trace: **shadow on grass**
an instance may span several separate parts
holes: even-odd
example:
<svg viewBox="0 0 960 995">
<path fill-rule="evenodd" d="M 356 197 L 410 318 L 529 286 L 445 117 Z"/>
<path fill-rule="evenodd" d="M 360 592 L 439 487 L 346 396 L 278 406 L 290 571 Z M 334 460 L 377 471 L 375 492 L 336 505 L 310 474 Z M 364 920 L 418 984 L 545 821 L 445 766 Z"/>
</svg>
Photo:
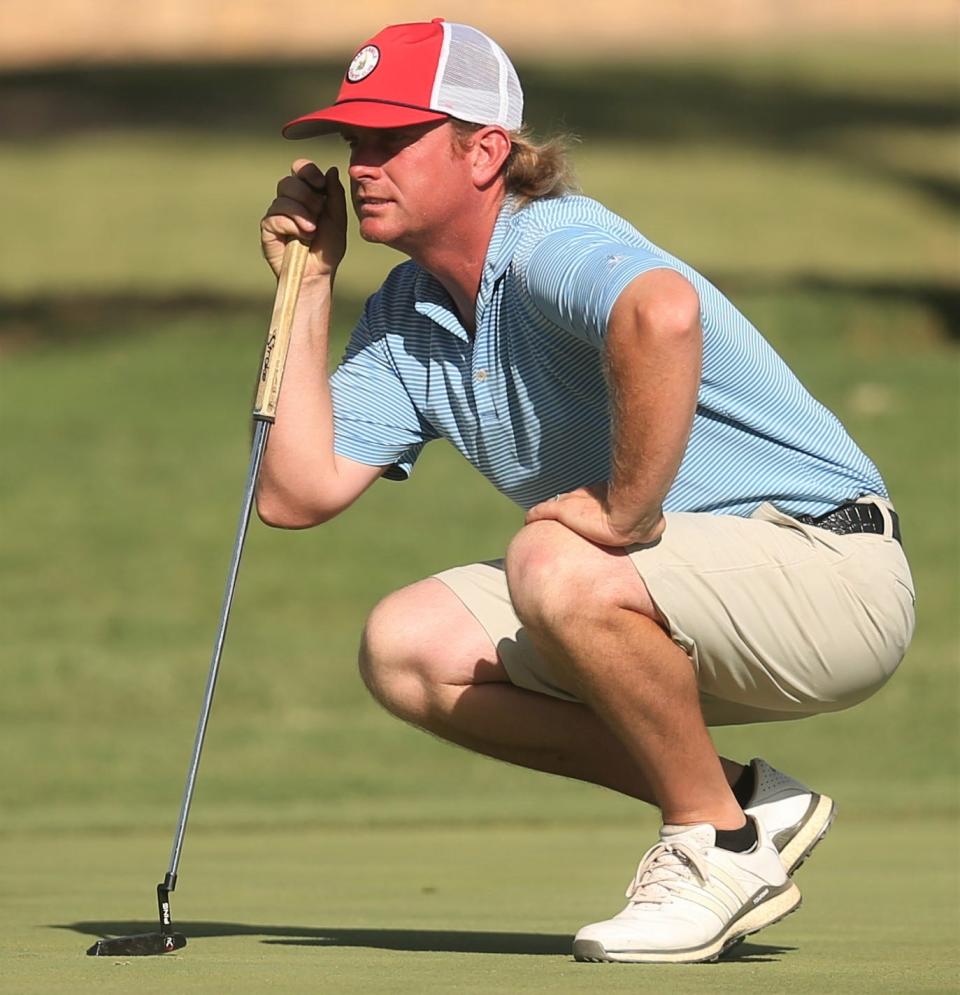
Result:
<svg viewBox="0 0 960 995">
<path fill-rule="evenodd" d="M 897 126 L 953 129 L 959 118 L 949 80 L 941 91 L 898 87 L 858 91 L 809 85 L 786 70 L 756 77 L 740 75 L 735 64 L 715 65 L 681 61 L 627 64 L 519 63 L 530 123 L 539 128 L 567 127 L 584 136 L 658 143 L 716 138 L 764 146 L 809 149 L 811 142 L 829 142 L 837 130 L 853 127 Z M 310 62 L 154 63 L 95 65 L 0 72 L 0 99 L 7 138 L 109 127 L 200 129 L 205 133 L 276 134 L 285 120 L 329 102 L 338 89 L 344 68 L 341 59 Z"/>
<path fill-rule="evenodd" d="M 571 956 L 573 937 L 565 934 L 518 933 L 457 930 L 437 930 L 283 926 L 218 922 L 186 922 L 175 925 L 189 940 L 217 937 L 236 936 L 265 937 L 262 942 L 272 945 L 328 948 L 357 947 L 413 952 L 435 952 L 554 956 Z M 154 931 L 158 927 L 155 921 L 87 922 L 51 926 L 95 937 L 129 935 Z M 742 942 L 722 956 L 721 963 L 760 963 L 778 961 L 781 954 L 793 952 L 796 948 L 779 945 Z"/>
<path fill-rule="evenodd" d="M 46 294 L 14 301 L 0 298 L 0 346 L 9 349 L 33 345 L 86 342 L 115 335 L 126 335 L 140 327 L 190 318 L 213 319 L 219 326 L 225 320 L 249 320 L 262 324 L 268 303 L 262 294 L 244 295 L 210 291 L 163 294 L 144 292 L 113 294 Z M 707 276 L 736 302 L 742 293 L 760 292 L 817 295 L 829 298 L 844 295 L 884 304 L 901 303 L 917 304 L 929 312 L 945 337 L 960 341 L 960 288 L 943 283 L 914 281 L 866 280 L 853 277 L 834 278 L 799 273 L 785 279 L 764 277 L 753 274 L 707 272 Z M 363 309 L 363 299 L 340 296 L 337 301 L 338 320 L 350 325 Z"/>
<path fill-rule="evenodd" d="M 133 333 L 183 320 L 202 319 L 219 328 L 226 322 L 252 322 L 264 328 L 271 301 L 262 294 L 247 295 L 206 290 L 167 293 L 143 291 L 114 293 L 49 293 L 13 300 L 0 298 L 0 350 L 8 351 L 38 345 L 78 345 Z M 337 299 L 338 320 L 350 325 L 361 315 L 363 299 L 339 295 Z"/>
<path fill-rule="evenodd" d="M 957 127 L 958 113 L 950 76 L 938 88 L 893 86 L 847 89 L 807 84 L 787 68 L 743 75 L 735 63 L 654 62 L 632 64 L 522 63 L 518 66 L 524 84 L 527 121 L 539 131 L 569 130 L 587 140 L 638 142 L 651 147 L 691 143 L 723 143 L 753 148 L 825 154 L 909 188 L 953 211 L 960 202 L 960 182 L 954 177 L 933 179 L 919 162 L 916 170 L 904 170 L 879 156 L 863 153 L 854 139 L 865 129 L 923 129 L 946 134 Z M 208 135 L 277 136 L 284 121 L 330 102 L 338 90 L 344 61 L 321 59 L 311 62 L 95 65 L 0 72 L 0 112 L 6 141 L 104 129 L 174 129 Z"/>
<path fill-rule="evenodd" d="M 405 951 L 545 955 L 561 955 L 570 953 L 573 937 L 568 935 L 446 930 L 378 929 L 308 927 L 216 922 L 178 922 L 175 928 L 190 940 L 214 937 L 239 936 L 264 937 L 264 942 L 270 944 L 327 947 L 368 947 L 380 949 Z M 105 922 L 81 922 L 50 927 L 70 930 L 94 937 L 138 934 L 157 930 L 157 921 L 133 921 Z"/>
</svg>

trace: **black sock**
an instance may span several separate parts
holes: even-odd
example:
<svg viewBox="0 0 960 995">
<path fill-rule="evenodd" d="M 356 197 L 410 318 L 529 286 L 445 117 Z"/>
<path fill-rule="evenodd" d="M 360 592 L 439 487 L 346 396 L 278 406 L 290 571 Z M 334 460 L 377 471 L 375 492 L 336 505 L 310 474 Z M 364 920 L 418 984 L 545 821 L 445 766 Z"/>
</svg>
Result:
<svg viewBox="0 0 960 995">
<path fill-rule="evenodd" d="M 758 842 L 757 830 L 753 819 L 748 817 L 744 826 L 734 830 L 716 830 L 716 846 L 725 849 L 736 852 L 746 852 L 752 849 Z"/>
<path fill-rule="evenodd" d="M 743 769 L 737 780 L 732 786 L 732 791 L 738 803 L 742 808 L 746 808 L 747 804 L 752 797 L 755 787 L 755 774 L 752 764 L 747 764 Z"/>
</svg>

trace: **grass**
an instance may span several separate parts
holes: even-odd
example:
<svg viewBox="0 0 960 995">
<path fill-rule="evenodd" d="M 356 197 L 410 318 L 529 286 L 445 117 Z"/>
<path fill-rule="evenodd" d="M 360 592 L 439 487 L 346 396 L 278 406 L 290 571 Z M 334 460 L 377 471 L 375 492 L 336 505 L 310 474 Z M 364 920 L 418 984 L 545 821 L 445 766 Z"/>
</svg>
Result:
<svg viewBox="0 0 960 995">
<path fill-rule="evenodd" d="M 651 813 L 595 789 L 509 769 L 438 743 L 386 717 L 369 702 L 352 667 L 356 636 L 366 610 L 381 593 L 447 564 L 496 552 L 517 523 L 517 514 L 445 448 L 430 449 L 408 485 L 379 484 L 352 514 L 315 533 L 288 535 L 252 528 L 174 911 L 194 941 L 173 965 L 134 961 L 99 964 L 80 957 L 93 935 L 141 928 L 128 920 L 149 918 L 152 885 L 163 871 L 207 661 L 246 453 L 249 358 L 258 351 L 261 323 L 168 323 L 83 345 L 17 352 L 7 394 L 9 458 L 31 472 L 9 478 L 3 515 L 20 526 L 5 535 L 6 680 L 0 750 L 20 760 L 3 781 L 4 843 L 13 858 L 4 878 L 8 970 L 19 992 L 97 985 L 108 991 L 186 986 L 247 991 L 323 984 L 332 991 L 582 991 L 585 987 L 731 991 L 751 982 L 798 991 L 948 991 L 955 958 L 956 861 L 950 858 L 956 830 L 955 536 L 940 530 L 956 485 L 956 437 L 950 421 L 957 357 L 935 337 L 899 346 L 893 333 L 916 317 L 850 301 L 760 294 L 748 297 L 748 311 L 778 327 L 779 347 L 885 468 L 902 512 L 921 594 L 921 627 L 902 672 L 874 699 L 849 713 L 762 729 L 723 730 L 717 740 L 734 755 L 764 754 L 838 795 L 844 813 L 823 852 L 804 872 L 805 910 L 741 948 L 742 960 L 671 976 L 609 972 L 587 978 L 565 953 L 568 936 L 583 921 L 612 910 L 630 866 L 655 829 Z M 860 328 L 868 321 L 875 342 L 890 338 L 879 351 L 863 347 Z M 934 856 L 918 878 L 914 862 L 917 851 Z M 942 425 L 941 433 L 917 437 L 916 425 Z M 86 402 L 108 397 L 109 417 Z"/>
<path fill-rule="evenodd" d="M 16 870 L 10 875 L 0 945 L 8 981 L 23 993 L 95 987 L 103 992 L 180 990 L 384 992 L 559 992 L 606 991 L 737 992 L 749 987 L 802 992 L 948 992 L 955 981 L 957 933 L 956 876 L 933 861 L 916 862 L 915 851 L 938 852 L 950 846 L 954 828 L 948 821 L 912 817 L 890 824 L 841 822 L 799 876 L 806 905 L 782 923 L 750 938 L 720 963 L 678 968 L 578 965 L 569 956 L 570 937 L 582 922 L 611 913 L 637 849 L 637 828 L 617 827 L 516 826 L 395 828 L 388 833 L 369 829 L 236 830 L 195 833 L 173 905 L 175 920 L 188 937 L 187 950 L 171 959 L 84 959 L 82 950 L 99 936 L 152 930 L 152 887 L 166 839 L 153 832 L 18 841 Z"/>
<path fill-rule="evenodd" d="M 128 132 L 72 136 L 4 149 L 0 164 L 0 206 L 15 231 L 32 228 L 48 236 L 9 243 L 0 289 L 16 301 L 42 294 L 120 293 L 147 298 L 201 292 L 249 298 L 268 293 L 269 274 L 258 256 L 257 221 L 273 197 L 273 186 L 296 156 L 316 156 L 321 163 L 344 164 L 342 144 L 336 138 L 293 146 L 278 141 L 188 136 L 176 133 Z M 650 237 L 714 276 L 730 274 L 782 280 L 813 275 L 821 278 L 942 284 L 950 282 L 958 261 L 955 224 L 935 199 L 895 174 L 840 160 L 820 149 L 782 150 L 745 147 L 628 145 L 606 139 L 584 145 L 575 155 L 583 188 L 632 220 Z M 388 249 L 364 245 L 354 233 L 338 284 L 349 296 L 364 296 L 401 257 Z M 928 134 L 919 160 L 936 162 L 952 155 L 952 135 Z M 890 144 L 896 149 L 905 129 L 870 132 L 880 154 Z M 105 189 L 106 199 L 81 194 L 90 189 Z M 776 197 L 757 198 L 757 188 L 778 192 Z M 730 237 L 738 240 L 736 257 L 730 257 Z M 844 140 L 860 141 L 856 130 Z"/>
<path fill-rule="evenodd" d="M 218 328 L 187 320 L 75 348 L 43 348 L 15 356 L 17 373 L 7 390 L 10 459 L 31 472 L 12 477 L 6 488 L 5 520 L 23 524 L 5 537 L 8 682 L 23 693 L 5 700 L 3 735 L 12 743 L 46 729 L 29 778 L 6 781 L 14 821 L 27 827 L 55 817 L 72 795 L 69 819 L 82 821 L 100 808 L 128 824 L 159 786 L 175 797 L 181 764 L 165 765 L 147 785 L 139 778 L 163 724 L 185 755 L 195 711 L 182 703 L 198 700 L 219 602 L 245 460 L 250 357 L 259 351 L 260 322 Z M 273 820 L 288 803 L 303 815 L 302 772 L 283 757 L 335 753 L 356 723 L 364 730 L 364 749 L 324 773 L 325 794 L 355 799 L 365 811 L 418 785 L 417 764 L 399 778 L 390 757 L 397 750 L 440 767 L 432 792 L 464 801 L 472 816 L 500 791 L 500 768 L 437 745 L 379 715 L 354 674 L 355 644 L 364 615 L 383 593 L 453 563 L 496 555 L 519 522 L 519 514 L 445 447 L 431 447 L 410 484 L 380 483 L 349 515 L 314 533 L 282 534 L 254 525 L 248 544 L 204 777 L 222 801 L 265 793 Z M 781 349 L 884 469 L 901 511 L 921 596 L 921 628 L 906 667 L 911 680 L 894 680 L 873 702 L 843 715 L 777 728 L 776 740 L 789 756 L 796 749 L 808 770 L 832 774 L 834 751 L 852 736 L 886 735 L 844 769 L 860 805 L 876 790 L 867 772 L 882 768 L 897 782 L 897 804 L 948 805 L 953 768 L 926 764 L 927 750 L 956 742 L 950 725 L 955 706 L 948 662 L 955 647 L 955 536 L 940 529 L 956 486 L 956 429 L 951 420 L 956 357 L 936 340 L 899 347 L 891 341 L 874 357 L 862 354 L 859 327 L 873 315 L 872 333 L 884 336 L 884 318 L 858 303 L 758 295 L 744 303 L 764 326 L 776 325 Z M 569 788 L 516 771 L 526 798 L 565 796 Z M 910 429 L 918 424 L 941 427 L 925 444 Z M 481 780 L 480 799 L 472 807 L 473 777 L 463 779 L 464 764 Z M 87 784 L 82 771 L 90 761 L 100 765 L 95 784 Z M 122 783 L 128 813 L 118 813 L 112 799 Z M 747 735 L 732 729 L 720 735 L 738 748 Z M 109 415 L 86 403 L 91 398 L 110 398 Z M 912 314 L 886 314 L 891 333 Z M 115 751 L 116 728 L 126 729 L 124 751 Z M 808 744 L 814 727 L 821 744 L 813 753 Z"/>
<path fill-rule="evenodd" d="M 212 136 L 185 119 L 178 72 L 140 69 L 101 78 L 92 70 L 13 81 L 33 95 L 55 85 L 82 110 L 163 92 L 161 126 L 109 127 L 96 115 L 64 134 L 9 135 L 0 145 L 1 275 L 5 473 L 0 484 L 0 602 L 4 607 L 0 749 L 9 762 L 1 783 L 3 970 L 14 990 L 173 990 L 492 991 L 662 990 L 947 991 L 957 982 L 958 676 L 957 392 L 956 181 L 950 170 L 952 63 L 943 44 L 874 48 L 649 65 L 630 71 L 652 99 L 620 107 L 624 67 L 531 67 L 531 107 L 568 106 L 588 140 L 576 155 L 584 185 L 724 286 L 881 467 L 899 508 L 919 593 L 920 627 L 901 672 L 872 700 L 849 712 L 792 724 L 718 731 L 719 746 L 736 757 L 761 754 L 836 795 L 843 814 L 824 849 L 800 875 L 807 902 L 800 914 L 754 938 L 731 963 L 679 972 L 589 969 L 569 961 L 568 936 L 585 920 L 611 912 L 630 868 L 656 827 L 652 813 L 593 788 L 514 770 L 441 744 L 388 718 L 370 702 L 353 667 L 357 634 L 367 611 L 384 593 L 450 564 L 496 555 L 520 522 L 519 514 L 444 446 L 429 446 L 409 484 L 380 483 L 344 518 L 305 534 L 251 529 L 174 910 L 195 942 L 178 958 L 101 964 L 78 955 L 92 937 L 152 916 L 151 890 L 164 868 L 215 626 L 246 460 L 251 383 L 272 293 L 255 249 L 257 217 L 291 151 L 234 115 Z M 364 294 L 399 256 L 354 243 L 342 276 L 337 334 L 341 343 Z M 245 106 L 255 121 L 296 96 L 302 75 L 262 67 Z M 228 83 L 229 66 L 186 73 Z"/>
<path fill-rule="evenodd" d="M 531 65 L 524 68 L 529 121 L 543 131 L 562 125 L 585 138 L 575 157 L 585 189 L 630 218 L 647 234 L 709 273 L 790 279 L 812 273 L 838 280 L 908 281 L 939 286 L 953 284 L 959 259 L 957 229 L 955 46 L 933 39 L 908 45 L 892 40 L 803 47 L 731 58 L 646 59 L 639 64 Z M 0 206 L 7 221 L 0 291 L 14 301 L 65 293 L 131 293 L 148 297 L 198 291 L 257 298 L 270 283 L 256 250 L 256 224 L 295 155 L 344 165 L 344 149 L 338 138 L 289 144 L 277 136 L 283 115 L 315 104 L 334 67 L 216 66 L 133 66 L 0 76 L 14 95 L 10 112 L 30 106 L 29 128 L 10 127 L 0 145 Z M 364 295 L 400 256 L 363 245 L 355 236 L 338 285 L 351 296 Z"/>
</svg>

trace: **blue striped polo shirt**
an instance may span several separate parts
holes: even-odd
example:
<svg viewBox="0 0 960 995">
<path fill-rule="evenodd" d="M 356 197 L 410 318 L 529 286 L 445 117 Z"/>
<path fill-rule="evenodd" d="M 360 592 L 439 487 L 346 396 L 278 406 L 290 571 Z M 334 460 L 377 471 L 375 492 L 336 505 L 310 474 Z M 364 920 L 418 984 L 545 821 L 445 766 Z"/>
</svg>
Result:
<svg viewBox="0 0 960 995">
<path fill-rule="evenodd" d="M 639 275 L 659 267 L 677 270 L 693 284 L 700 298 L 703 339 L 702 377 L 692 430 L 682 463 L 666 498 L 665 510 L 748 515 L 766 500 L 788 513 L 819 515 L 865 493 L 886 495 L 882 477 L 829 410 L 815 400 L 750 322 L 704 277 L 645 238 L 629 223 L 589 198 L 572 195 L 536 201 L 518 209 L 515 199 L 505 200 L 489 244 L 476 305 L 476 333 L 471 339 L 441 283 L 411 260 L 396 267 L 368 302 L 331 381 L 337 453 L 366 465 L 386 467 L 385 477 L 405 480 L 427 442 L 446 439 L 503 494 L 524 508 L 577 487 L 609 479 L 611 459 L 608 391 L 604 374 L 604 337 L 610 313 L 620 293 Z"/>
</svg>

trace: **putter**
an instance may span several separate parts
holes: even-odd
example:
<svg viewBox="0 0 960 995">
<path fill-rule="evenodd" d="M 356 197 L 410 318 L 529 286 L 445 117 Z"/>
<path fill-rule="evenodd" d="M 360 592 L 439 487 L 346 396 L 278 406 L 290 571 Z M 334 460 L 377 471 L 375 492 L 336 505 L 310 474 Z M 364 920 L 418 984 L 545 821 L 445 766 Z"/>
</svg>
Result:
<svg viewBox="0 0 960 995">
<path fill-rule="evenodd" d="M 92 956 L 143 956 L 170 953 L 185 946 L 187 941 L 183 934 L 174 931 L 169 895 L 175 890 L 184 837 L 213 698 L 241 559 L 262 459 L 271 425 L 274 421 L 296 304 L 309 247 L 298 240 L 291 240 L 285 248 L 272 317 L 264 348 L 257 393 L 253 411 L 254 429 L 252 448 L 239 520 L 211 662 L 168 869 L 156 890 L 160 931 L 98 940 L 86 952 Z"/>
</svg>

